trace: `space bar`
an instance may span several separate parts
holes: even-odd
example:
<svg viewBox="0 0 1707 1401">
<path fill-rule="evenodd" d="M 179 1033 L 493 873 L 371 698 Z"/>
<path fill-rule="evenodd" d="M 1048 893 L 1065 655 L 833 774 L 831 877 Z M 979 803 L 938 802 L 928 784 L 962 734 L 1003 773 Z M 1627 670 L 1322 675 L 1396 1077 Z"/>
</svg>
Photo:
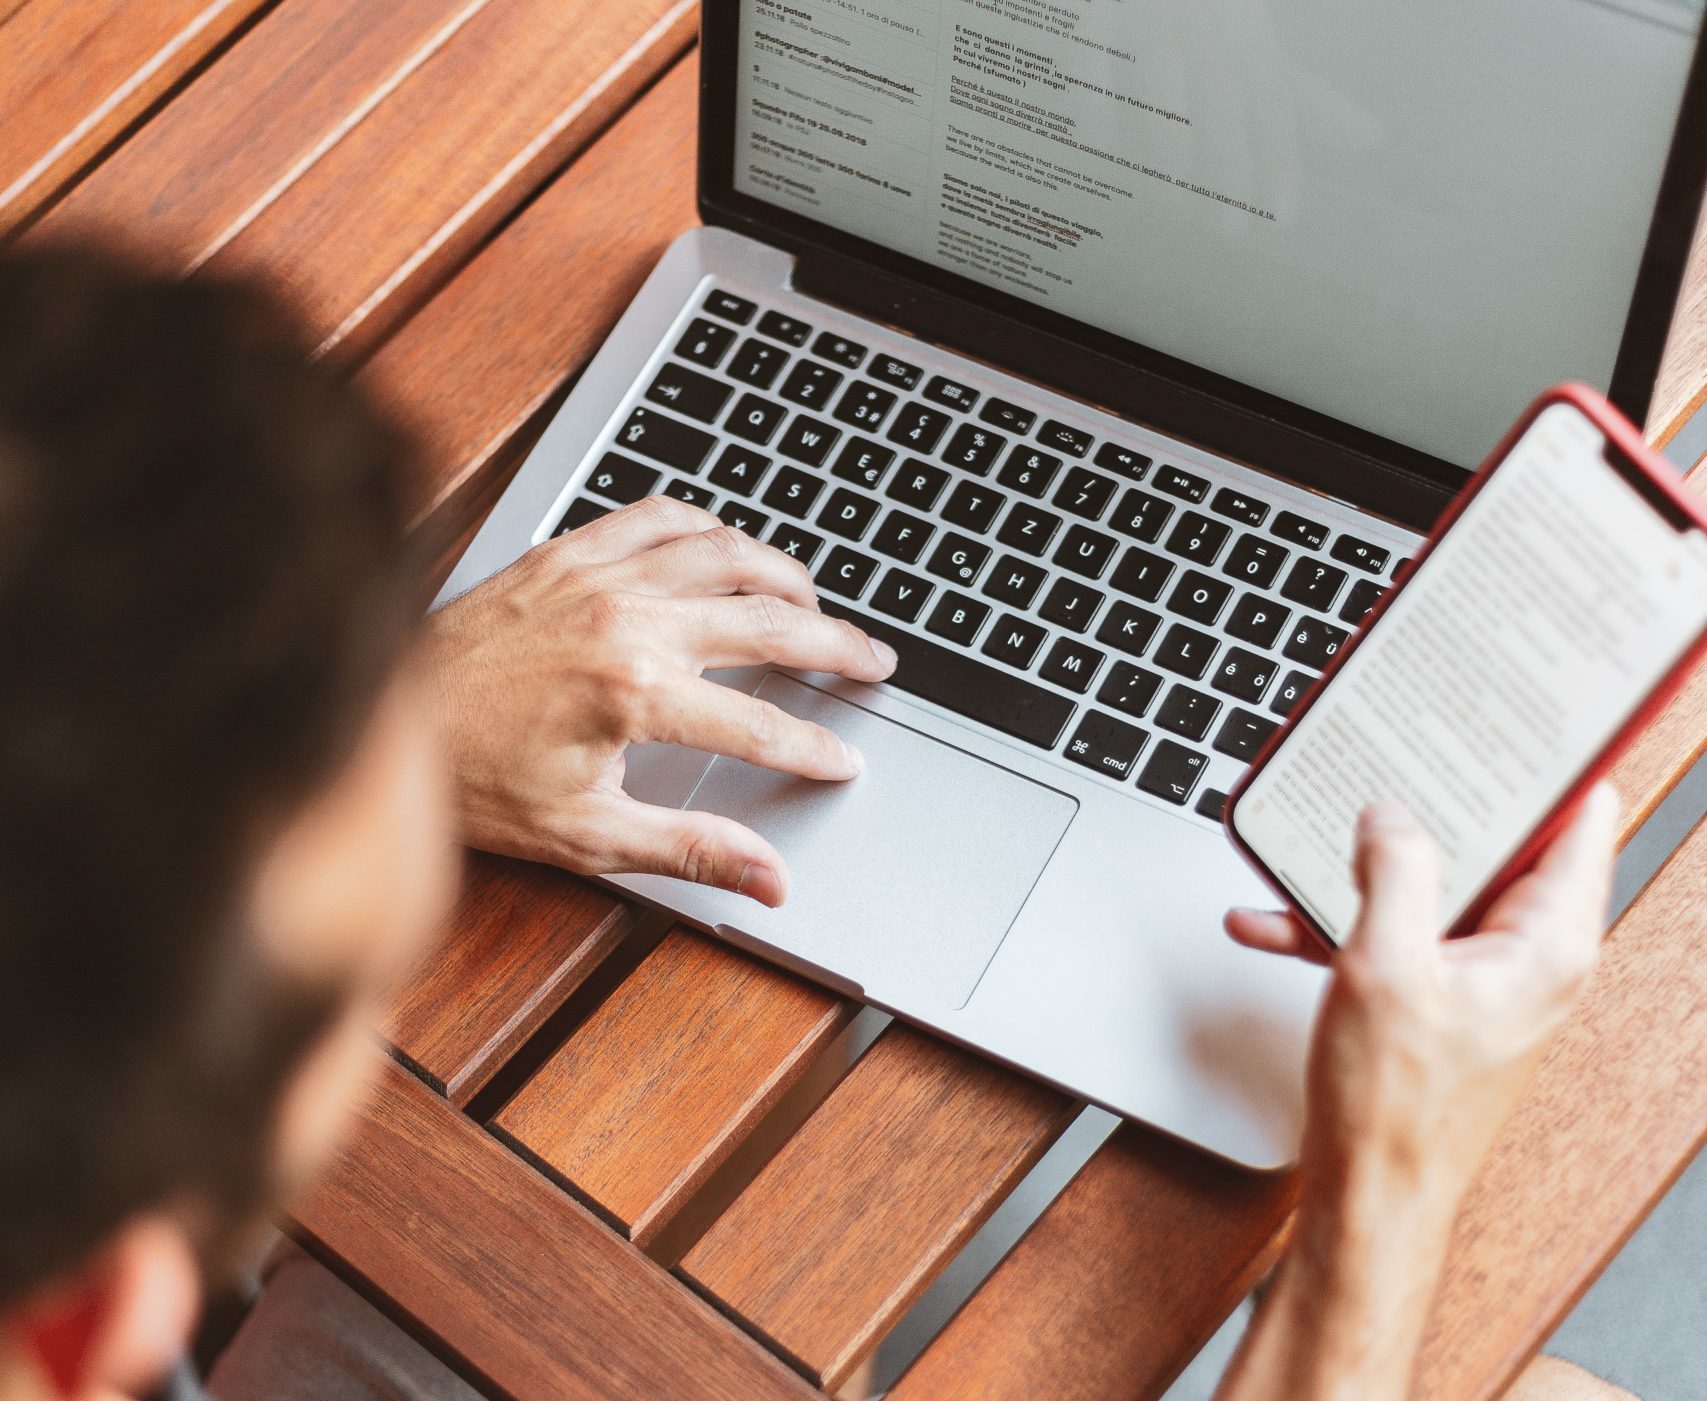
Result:
<svg viewBox="0 0 1707 1401">
<path fill-rule="evenodd" d="M 874 638 L 888 643 L 899 654 L 898 666 L 889 684 L 1016 738 L 1044 748 L 1054 748 L 1076 707 L 1071 701 L 1028 682 L 821 596 L 822 612 L 852 622 Z"/>
</svg>

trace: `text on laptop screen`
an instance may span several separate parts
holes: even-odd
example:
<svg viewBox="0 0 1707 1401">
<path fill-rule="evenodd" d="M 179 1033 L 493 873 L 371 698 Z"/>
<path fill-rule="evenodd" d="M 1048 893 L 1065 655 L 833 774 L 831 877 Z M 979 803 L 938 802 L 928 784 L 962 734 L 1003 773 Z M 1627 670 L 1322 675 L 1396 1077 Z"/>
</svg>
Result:
<svg viewBox="0 0 1707 1401">
<path fill-rule="evenodd" d="M 1702 0 L 1431 0 L 1424 4 L 1299 0 L 1281 6 L 1230 0 L 746 0 L 741 37 L 734 183 L 739 191 L 1467 468 L 1489 452 L 1518 407 L 1563 378 L 1609 385 L 1701 15 Z"/>
</svg>

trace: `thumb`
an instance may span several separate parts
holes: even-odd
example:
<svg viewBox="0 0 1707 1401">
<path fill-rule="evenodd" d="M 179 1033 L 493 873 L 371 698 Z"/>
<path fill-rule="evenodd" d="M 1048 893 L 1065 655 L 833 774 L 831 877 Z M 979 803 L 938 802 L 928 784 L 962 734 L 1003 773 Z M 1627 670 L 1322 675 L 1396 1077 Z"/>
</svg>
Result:
<svg viewBox="0 0 1707 1401">
<path fill-rule="evenodd" d="M 604 800 L 586 814 L 588 827 L 599 834 L 587 856 L 587 874 L 646 874 L 667 876 L 738 892 L 773 908 L 786 900 L 788 880 L 786 864 L 774 847 L 749 829 L 728 818 L 704 811 L 671 809 L 641 803 L 622 793 Z"/>
<path fill-rule="evenodd" d="M 1372 961 L 1390 965 L 1412 961 L 1437 939 L 1440 890 L 1440 858 L 1437 844 L 1401 804 L 1385 800 L 1371 805 L 1359 818 L 1353 873 L 1362 898 L 1360 913 L 1346 944 L 1348 949 L 1357 948 Z"/>
</svg>

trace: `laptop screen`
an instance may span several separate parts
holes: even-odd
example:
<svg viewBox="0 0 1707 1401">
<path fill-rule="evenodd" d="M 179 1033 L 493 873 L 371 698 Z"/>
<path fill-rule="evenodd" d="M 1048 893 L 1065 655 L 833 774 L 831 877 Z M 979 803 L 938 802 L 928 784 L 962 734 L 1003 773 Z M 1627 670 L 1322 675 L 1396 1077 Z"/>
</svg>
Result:
<svg viewBox="0 0 1707 1401">
<path fill-rule="evenodd" d="M 733 178 L 737 191 L 1465 468 L 1475 465 L 1537 392 L 1565 378 L 1610 385 L 1691 59 L 1704 0 L 1433 0 L 1423 4 L 1304 0 L 1273 6 L 1246 0 L 742 0 Z"/>
</svg>

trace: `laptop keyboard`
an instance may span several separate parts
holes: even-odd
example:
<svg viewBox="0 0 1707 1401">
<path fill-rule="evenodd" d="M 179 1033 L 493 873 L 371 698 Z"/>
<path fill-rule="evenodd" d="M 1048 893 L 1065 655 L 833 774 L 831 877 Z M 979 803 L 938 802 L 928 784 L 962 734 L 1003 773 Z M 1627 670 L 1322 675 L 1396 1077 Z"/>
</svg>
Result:
<svg viewBox="0 0 1707 1401">
<path fill-rule="evenodd" d="M 897 649 L 900 662 L 890 685 L 1173 807 L 1218 822 L 1227 789 L 1404 566 L 1389 549 L 1132 447 L 949 378 L 726 290 L 713 290 L 639 393 L 553 533 L 562 533 L 657 491 L 692 503 L 798 559 L 813 572 L 825 612 L 848 619 Z M 1204 782 L 1213 767 L 1225 786 Z"/>
</svg>

